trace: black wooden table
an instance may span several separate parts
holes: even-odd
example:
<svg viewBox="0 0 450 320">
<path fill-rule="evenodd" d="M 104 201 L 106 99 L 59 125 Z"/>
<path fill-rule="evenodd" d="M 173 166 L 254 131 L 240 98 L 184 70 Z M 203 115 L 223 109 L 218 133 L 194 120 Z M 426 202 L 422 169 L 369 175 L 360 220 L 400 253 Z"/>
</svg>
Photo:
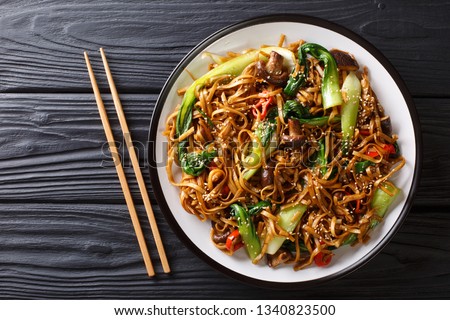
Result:
<svg viewBox="0 0 450 320">
<path fill-rule="evenodd" d="M 93 298 L 117 299 L 192 298 L 202 299 L 281 298 L 313 299 L 450 298 L 450 132 L 449 128 L 450 108 L 450 2 L 441 0 L 293 1 L 127 1 L 123 3 L 104 1 L 22 1 L 1 2 L 0 10 L 0 298 L 88 299 Z M 272 13 L 299 13 L 327 19 L 345 26 L 374 44 L 396 67 L 412 93 L 421 121 L 424 150 L 422 180 L 410 214 L 400 230 L 382 252 L 361 269 L 329 284 L 290 292 L 266 291 L 233 280 L 212 269 L 187 249 L 171 231 L 156 203 L 149 180 L 146 176 L 155 212 L 173 272 L 166 276 L 155 259 L 158 276 L 152 279 L 147 277 L 115 170 L 110 161 L 101 124 L 83 58 L 83 51 L 88 49 L 116 134 L 119 128 L 98 52 L 99 47 L 105 48 L 143 167 L 147 162 L 146 142 L 152 111 L 161 88 L 173 68 L 197 43 L 215 31 L 242 20 Z M 150 249 L 154 245 L 130 165 L 125 157 L 124 162 Z"/>
</svg>

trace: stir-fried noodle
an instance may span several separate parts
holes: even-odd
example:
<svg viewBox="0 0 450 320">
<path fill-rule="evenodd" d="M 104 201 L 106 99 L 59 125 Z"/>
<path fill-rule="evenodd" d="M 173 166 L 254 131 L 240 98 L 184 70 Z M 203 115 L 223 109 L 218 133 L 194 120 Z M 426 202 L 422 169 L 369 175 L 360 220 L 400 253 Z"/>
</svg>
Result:
<svg viewBox="0 0 450 320">
<path fill-rule="evenodd" d="M 188 130 L 180 134 L 177 128 L 180 104 L 168 118 L 165 133 L 169 141 L 167 171 L 171 183 L 179 188 L 182 208 L 202 221 L 211 220 L 211 239 L 217 248 L 230 255 L 248 242 L 245 227 L 237 211 L 241 208 L 254 228 L 253 235 L 261 245 L 251 258 L 255 264 L 264 259 L 272 268 L 282 263 L 292 263 L 296 271 L 315 262 L 320 266 L 328 264 L 334 249 L 341 246 L 366 241 L 370 230 L 383 218 L 384 210 L 374 205 L 376 191 L 393 198 L 398 190 L 391 182 L 391 176 L 406 163 L 397 146 L 397 137 L 392 131 L 389 117 L 384 111 L 370 85 L 368 69 L 359 67 L 352 54 L 337 50 L 329 50 L 336 61 L 340 89 L 350 74 L 356 75 L 361 90 L 357 99 L 355 124 L 344 130 L 344 104 L 351 99 L 342 88 L 342 104 L 324 108 L 324 85 L 328 61 L 309 54 L 304 65 L 296 55 L 304 41 L 300 41 L 283 48 L 294 52 L 294 70 L 287 70 L 286 61 L 271 52 L 262 52 L 236 76 L 225 73 L 214 75 L 195 89 L 195 104 L 192 109 L 192 119 Z M 204 169 L 194 175 L 183 172 L 181 180 L 177 181 L 174 172 L 180 169 L 180 141 L 185 141 L 184 151 L 195 154 L 208 153 Z M 291 95 L 286 95 L 287 75 L 297 76 L 306 70 L 305 82 Z M 233 56 L 222 57 L 217 62 L 232 61 Z M 283 211 L 289 222 L 280 222 Z M 349 128 L 351 133 L 348 141 L 344 136 Z M 282 238 L 278 245 L 270 243 Z M 216 63 L 211 65 L 211 69 L 218 67 Z"/>
</svg>

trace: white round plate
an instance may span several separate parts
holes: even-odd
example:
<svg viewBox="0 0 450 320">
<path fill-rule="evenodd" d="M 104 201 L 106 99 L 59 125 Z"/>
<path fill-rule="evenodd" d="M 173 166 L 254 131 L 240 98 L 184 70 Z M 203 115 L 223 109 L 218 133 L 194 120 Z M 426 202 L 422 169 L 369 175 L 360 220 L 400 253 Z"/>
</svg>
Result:
<svg viewBox="0 0 450 320">
<path fill-rule="evenodd" d="M 217 269 L 232 277 L 245 282 L 268 287 L 296 289 L 334 279 L 355 270 L 377 254 L 388 242 L 399 228 L 411 206 L 414 194 L 418 186 L 421 160 L 421 142 L 419 121 L 413 102 L 404 83 L 392 65 L 376 48 L 356 34 L 336 24 L 312 17 L 297 15 L 278 15 L 261 17 L 239 23 L 218 31 L 197 45 L 177 66 L 167 81 L 156 104 L 150 128 L 149 143 L 149 159 L 151 182 L 158 202 L 168 222 L 182 241 L 205 261 Z M 257 265 L 252 264 L 242 249 L 233 256 L 225 255 L 211 243 L 209 234 L 211 226 L 209 222 L 200 222 L 196 217 L 189 214 L 180 205 L 178 189 L 169 183 L 165 168 L 167 156 L 167 139 L 162 135 L 167 117 L 181 101 L 176 90 L 185 87 L 192 83 L 191 72 L 196 78 L 206 73 L 210 58 L 202 58 L 202 53 L 206 51 L 222 55 L 229 51 L 239 52 L 249 48 L 258 48 L 262 45 L 276 45 L 281 34 L 285 34 L 287 43 L 302 39 L 308 42 L 318 43 L 328 49 L 335 48 L 352 53 L 360 65 L 368 67 L 371 84 L 386 112 L 391 118 L 393 131 L 398 135 L 400 149 L 407 162 L 405 166 L 394 178 L 395 184 L 402 189 L 402 194 L 390 208 L 383 222 L 373 230 L 368 243 L 342 247 L 334 251 L 335 255 L 331 263 L 326 267 L 312 266 L 300 271 L 294 271 L 291 264 L 273 269 L 269 267 L 262 261 Z"/>
</svg>

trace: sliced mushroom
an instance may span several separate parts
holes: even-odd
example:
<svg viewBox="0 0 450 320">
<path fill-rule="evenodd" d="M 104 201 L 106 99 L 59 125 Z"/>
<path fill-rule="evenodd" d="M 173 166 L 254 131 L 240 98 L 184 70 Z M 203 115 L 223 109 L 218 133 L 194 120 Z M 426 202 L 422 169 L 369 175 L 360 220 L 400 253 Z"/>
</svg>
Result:
<svg viewBox="0 0 450 320">
<path fill-rule="evenodd" d="M 288 119 L 288 125 L 289 135 L 293 136 L 297 136 L 302 135 L 300 120 L 294 119 L 290 118 L 292 119 Z"/>
<path fill-rule="evenodd" d="M 392 127 L 391 122 L 389 117 L 385 118 L 386 119 L 381 120 L 381 128 L 384 134 L 391 136 L 392 134 Z"/>
<path fill-rule="evenodd" d="M 294 149 L 299 149 L 301 148 L 305 141 L 305 137 L 303 136 L 296 136 L 286 135 L 282 135 L 281 139 L 284 146 L 284 147 Z"/>
<path fill-rule="evenodd" d="M 347 52 L 342 51 L 337 49 L 333 49 L 329 51 L 335 59 L 339 69 L 349 71 L 355 71 L 359 69 L 359 66 L 357 62 L 352 55 Z"/>
<path fill-rule="evenodd" d="M 270 159 L 266 165 L 262 168 L 261 173 L 261 185 L 263 188 L 267 186 L 272 185 L 274 182 L 274 165 L 275 163 Z"/>
<path fill-rule="evenodd" d="M 283 62 L 284 58 L 279 54 L 275 51 L 272 51 L 270 54 L 269 59 L 266 66 L 266 70 L 271 74 L 281 74 L 283 71 Z"/>
<path fill-rule="evenodd" d="M 293 257 L 291 252 L 283 248 L 280 248 L 275 254 L 271 255 L 267 255 L 268 259 L 268 264 L 269 266 L 274 268 L 286 262 L 290 261 Z"/>
<path fill-rule="evenodd" d="M 257 62 L 256 67 L 256 73 L 258 77 L 260 77 L 270 83 L 275 85 L 282 86 L 286 84 L 289 77 L 289 72 L 283 68 L 283 56 L 274 51 L 271 51 L 268 62 L 263 61 L 261 60 Z"/>
<path fill-rule="evenodd" d="M 225 244 L 228 236 L 230 235 L 231 231 L 228 229 L 224 231 L 222 231 L 218 230 L 215 226 L 215 224 L 213 221 L 212 226 L 213 230 L 213 234 L 212 239 L 214 243 L 219 244 Z"/>
<path fill-rule="evenodd" d="M 305 141 L 305 136 L 302 134 L 301 127 L 299 120 L 290 118 L 288 121 L 288 125 L 289 135 L 282 135 L 281 139 L 284 146 L 289 148 L 296 149 L 300 149 L 304 143 Z"/>
</svg>

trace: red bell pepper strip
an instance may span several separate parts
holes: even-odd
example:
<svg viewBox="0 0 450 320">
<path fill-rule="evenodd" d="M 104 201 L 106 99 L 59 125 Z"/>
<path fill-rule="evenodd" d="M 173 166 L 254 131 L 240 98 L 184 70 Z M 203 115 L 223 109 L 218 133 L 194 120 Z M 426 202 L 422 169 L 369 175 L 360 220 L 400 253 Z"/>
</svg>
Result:
<svg viewBox="0 0 450 320">
<path fill-rule="evenodd" d="M 386 144 L 383 146 L 383 150 L 385 150 L 389 155 L 391 154 L 395 154 L 396 152 L 395 146 L 392 144 Z"/>
<path fill-rule="evenodd" d="M 211 161 L 208 166 L 208 168 L 210 171 L 215 169 L 219 167 L 218 166 L 214 161 Z"/>
<path fill-rule="evenodd" d="M 273 102 L 273 96 L 270 96 L 266 98 L 260 98 L 259 102 L 253 106 L 252 112 L 254 117 L 257 118 L 258 116 L 258 109 L 261 108 L 261 111 L 259 112 L 260 116 L 260 119 L 258 120 L 263 120 L 266 116 L 268 112 L 269 107 Z M 267 93 L 267 91 L 262 92 L 265 93 Z"/>
<path fill-rule="evenodd" d="M 360 214 L 362 212 L 361 207 L 361 199 L 358 199 L 353 201 L 357 202 L 356 203 L 354 211 L 356 214 Z M 351 193 L 347 191 L 345 191 L 346 195 L 351 195 Z"/>
<path fill-rule="evenodd" d="M 240 230 L 236 229 L 227 237 L 226 244 L 226 248 L 230 251 L 235 251 L 242 247 L 243 246 L 243 242 L 242 241 L 234 245 L 233 246 L 233 241 L 239 237 L 240 235 L 239 231 Z"/>
<path fill-rule="evenodd" d="M 331 262 L 332 258 L 332 254 L 324 254 L 323 252 L 319 252 L 314 258 L 315 264 L 320 267 L 322 267 L 326 266 Z"/>
<path fill-rule="evenodd" d="M 356 200 L 356 207 L 354 211 L 356 214 L 360 214 L 362 212 L 361 207 L 361 199 L 357 199 L 359 200 Z"/>
<path fill-rule="evenodd" d="M 395 146 L 391 144 L 384 144 L 382 148 L 384 153 L 388 155 L 395 154 L 396 152 Z M 374 148 L 369 148 L 366 153 L 369 156 L 373 158 L 374 158 L 380 155 L 378 149 Z"/>
<path fill-rule="evenodd" d="M 222 188 L 221 193 L 224 195 L 228 195 L 230 191 L 230 187 L 229 189 L 228 185 L 224 185 Z"/>
<path fill-rule="evenodd" d="M 377 149 L 375 148 L 369 148 L 366 153 L 369 157 L 375 158 L 380 155 Z"/>
</svg>

